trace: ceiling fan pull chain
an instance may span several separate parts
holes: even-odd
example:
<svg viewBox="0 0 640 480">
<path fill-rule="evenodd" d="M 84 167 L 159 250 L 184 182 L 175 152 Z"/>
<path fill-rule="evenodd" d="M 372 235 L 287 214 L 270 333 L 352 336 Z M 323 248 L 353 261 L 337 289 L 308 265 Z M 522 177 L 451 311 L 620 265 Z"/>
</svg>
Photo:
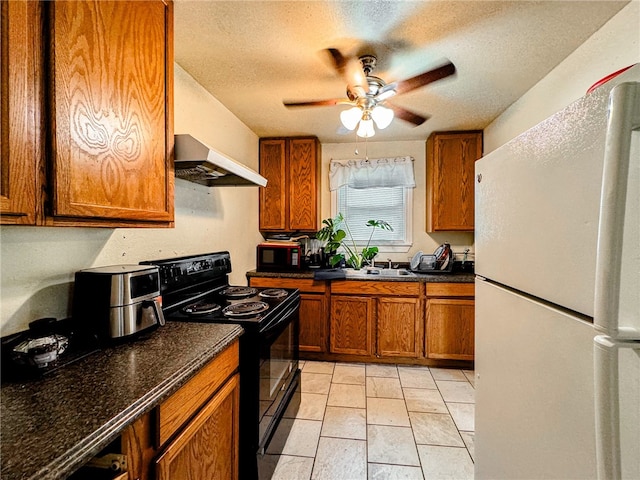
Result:
<svg viewBox="0 0 640 480">
<path fill-rule="evenodd" d="M 368 144 L 368 137 L 369 136 L 365 137 L 365 160 L 368 160 L 368 152 L 367 148 Z"/>
</svg>

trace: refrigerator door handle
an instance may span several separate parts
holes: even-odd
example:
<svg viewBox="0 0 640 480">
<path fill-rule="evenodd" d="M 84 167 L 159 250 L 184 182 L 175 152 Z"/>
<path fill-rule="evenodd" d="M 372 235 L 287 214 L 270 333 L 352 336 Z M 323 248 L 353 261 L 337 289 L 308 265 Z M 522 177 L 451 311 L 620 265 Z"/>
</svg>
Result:
<svg viewBox="0 0 640 480">
<path fill-rule="evenodd" d="M 618 351 L 616 343 L 609 337 L 601 335 L 594 338 L 594 362 L 595 410 L 597 474 L 599 480 L 612 480 L 621 478 L 621 471 L 619 413 Z"/>
<path fill-rule="evenodd" d="M 616 338 L 640 338 L 640 329 L 620 324 L 619 307 L 622 261 L 622 245 L 627 188 L 631 157 L 631 141 L 632 131 L 640 129 L 640 82 L 626 82 L 613 87 L 610 96 L 609 119 L 606 136 L 602 190 L 601 195 L 596 262 L 596 280 L 594 314 L 594 326 L 600 331 Z"/>
</svg>

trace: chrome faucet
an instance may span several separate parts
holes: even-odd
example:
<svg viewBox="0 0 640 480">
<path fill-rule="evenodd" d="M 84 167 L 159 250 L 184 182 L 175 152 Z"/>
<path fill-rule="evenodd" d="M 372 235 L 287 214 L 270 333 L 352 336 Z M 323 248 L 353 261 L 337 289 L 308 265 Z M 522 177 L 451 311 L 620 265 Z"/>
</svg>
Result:
<svg viewBox="0 0 640 480">
<path fill-rule="evenodd" d="M 388 264 L 388 268 L 391 269 L 392 269 L 392 260 L 389 258 L 387 258 Z"/>
</svg>

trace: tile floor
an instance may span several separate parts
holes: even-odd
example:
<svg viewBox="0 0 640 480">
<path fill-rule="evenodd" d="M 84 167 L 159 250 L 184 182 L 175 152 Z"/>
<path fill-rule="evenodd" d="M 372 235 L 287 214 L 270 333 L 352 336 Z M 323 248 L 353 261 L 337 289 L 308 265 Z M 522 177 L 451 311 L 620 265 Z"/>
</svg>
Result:
<svg viewBox="0 0 640 480">
<path fill-rule="evenodd" d="M 268 470 L 274 480 L 445 479 L 473 479 L 474 411 L 474 371 L 393 365 L 302 361 L 302 399 L 300 409 L 295 417 L 286 414 L 282 421 L 291 423 L 290 435 L 285 440 L 276 433 L 271 444 L 282 449 L 283 455 L 267 455 Z"/>
</svg>

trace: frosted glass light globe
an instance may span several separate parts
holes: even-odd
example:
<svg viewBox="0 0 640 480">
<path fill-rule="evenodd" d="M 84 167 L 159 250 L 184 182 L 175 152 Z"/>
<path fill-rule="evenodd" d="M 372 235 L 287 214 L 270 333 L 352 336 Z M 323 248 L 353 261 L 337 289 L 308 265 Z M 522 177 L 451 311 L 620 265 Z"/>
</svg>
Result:
<svg viewBox="0 0 640 480">
<path fill-rule="evenodd" d="M 394 113 L 392 109 L 379 105 L 378 105 L 371 111 L 371 116 L 379 129 L 383 129 L 389 126 L 394 117 Z"/>
<path fill-rule="evenodd" d="M 358 107 L 352 107 L 351 109 L 345 110 L 340 113 L 340 118 L 343 126 L 349 130 L 354 130 L 356 127 L 362 116 L 362 110 Z"/>
<path fill-rule="evenodd" d="M 369 120 L 364 120 L 360 121 L 360 125 L 357 132 L 357 136 L 364 138 L 369 138 L 374 136 L 375 132 L 372 119 L 367 119 Z"/>
</svg>

